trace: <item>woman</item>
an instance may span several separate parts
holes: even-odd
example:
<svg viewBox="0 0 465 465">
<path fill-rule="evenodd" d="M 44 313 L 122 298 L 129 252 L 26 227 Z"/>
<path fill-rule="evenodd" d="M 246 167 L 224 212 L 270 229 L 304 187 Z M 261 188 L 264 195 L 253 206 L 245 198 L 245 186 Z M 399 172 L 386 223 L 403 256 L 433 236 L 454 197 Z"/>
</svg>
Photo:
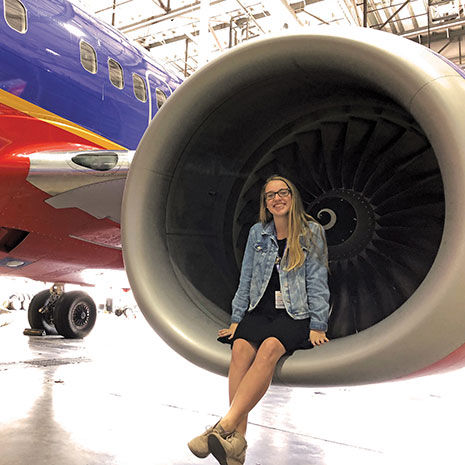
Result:
<svg viewBox="0 0 465 465">
<path fill-rule="evenodd" d="M 322 227 L 306 214 L 298 191 L 290 181 L 280 176 L 272 176 L 266 182 L 261 192 L 260 213 L 260 223 L 255 224 L 250 230 L 242 265 L 239 287 L 232 302 L 232 312 L 230 328 L 219 330 L 218 335 L 232 343 L 232 356 L 229 371 L 229 387 L 230 409 L 218 423 L 190 442 L 188 446 L 197 457 L 204 458 L 211 452 L 221 465 L 239 465 L 244 463 L 247 444 L 244 436 L 247 428 L 247 415 L 263 396 L 270 385 L 276 364 L 284 354 L 291 354 L 308 340 L 314 345 L 320 345 L 328 341 L 326 334 L 329 309 L 329 292 L 327 282 L 327 248 Z"/>
</svg>

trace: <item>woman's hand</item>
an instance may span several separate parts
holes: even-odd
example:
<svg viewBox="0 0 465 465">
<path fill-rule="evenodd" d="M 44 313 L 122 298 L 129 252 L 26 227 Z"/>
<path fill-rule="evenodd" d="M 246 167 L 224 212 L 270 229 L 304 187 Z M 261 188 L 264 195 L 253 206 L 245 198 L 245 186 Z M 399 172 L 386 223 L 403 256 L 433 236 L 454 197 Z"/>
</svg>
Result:
<svg viewBox="0 0 465 465">
<path fill-rule="evenodd" d="M 321 345 L 330 340 L 326 337 L 326 335 L 325 331 L 311 330 L 310 329 L 309 340 L 313 345 L 313 346 L 317 345 Z"/>
<path fill-rule="evenodd" d="M 231 323 L 230 327 L 226 329 L 222 329 L 218 331 L 218 336 L 221 337 L 229 336 L 228 339 L 232 339 L 232 337 L 233 337 L 238 325 L 238 323 Z"/>
</svg>

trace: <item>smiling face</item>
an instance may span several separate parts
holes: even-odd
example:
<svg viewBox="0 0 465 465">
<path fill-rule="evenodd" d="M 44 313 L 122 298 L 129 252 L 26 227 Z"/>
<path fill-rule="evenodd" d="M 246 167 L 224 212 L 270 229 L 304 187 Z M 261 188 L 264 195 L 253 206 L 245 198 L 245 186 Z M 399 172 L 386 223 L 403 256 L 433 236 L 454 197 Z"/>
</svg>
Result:
<svg viewBox="0 0 465 465">
<path fill-rule="evenodd" d="M 265 187 L 265 200 L 266 206 L 268 210 L 274 217 L 287 216 L 289 213 L 292 203 L 292 196 L 289 189 L 288 185 L 284 182 L 280 180 L 271 180 Z M 282 197 L 276 193 L 280 192 L 287 195 Z M 271 193 L 275 193 L 275 195 L 271 197 Z M 268 194 L 270 198 L 266 198 Z"/>
</svg>

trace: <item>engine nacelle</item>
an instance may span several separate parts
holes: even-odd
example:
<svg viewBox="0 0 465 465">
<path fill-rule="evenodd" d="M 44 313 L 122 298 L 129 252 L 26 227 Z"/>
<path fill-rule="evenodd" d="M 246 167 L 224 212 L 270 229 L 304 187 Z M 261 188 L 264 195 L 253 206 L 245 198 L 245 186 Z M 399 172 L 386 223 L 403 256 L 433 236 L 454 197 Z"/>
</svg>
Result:
<svg viewBox="0 0 465 465">
<path fill-rule="evenodd" d="M 451 364 L 460 365 L 465 357 L 465 121 L 465 74 L 423 46 L 390 34 L 358 28 L 340 29 L 322 27 L 309 34 L 265 38 L 231 50 L 192 75 L 171 97 L 148 128 L 138 148 L 130 170 L 123 203 L 123 237 L 125 266 L 138 304 L 150 324 L 171 347 L 196 365 L 226 375 L 231 351 L 216 341 L 218 328 L 229 326 L 230 303 L 237 286 L 241 259 L 250 226 L 257 221 L 260 186 L 269 175 L 278 173 L 293 180 L 302 194 L 307 210 L 325 226 L 329 250 L 332 305 L 329 335 L 332 342 L 311 350 L 299 351 L 280 362 L 273 382 L 292 385 L 325 386 L 360 384 L 400 378 L 441 369 Z"/>
</svg>

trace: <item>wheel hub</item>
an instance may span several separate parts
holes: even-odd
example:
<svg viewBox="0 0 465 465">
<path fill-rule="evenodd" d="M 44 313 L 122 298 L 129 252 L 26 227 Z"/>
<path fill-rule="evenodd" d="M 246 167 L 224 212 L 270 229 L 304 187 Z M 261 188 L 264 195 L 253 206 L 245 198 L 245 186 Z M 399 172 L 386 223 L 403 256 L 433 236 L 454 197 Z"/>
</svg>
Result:
<svg viewBox="0 0 465 465">
<path fill-rule="evenodd" d="M 73 313 L 73 321 L 76 326 L 81 326 L 81 327 L 86 325 L 88 321 L 90 312 L 88 306 L 83 303 L 79 303 L 75 308 L 74 312 Z"/>
</svg>

